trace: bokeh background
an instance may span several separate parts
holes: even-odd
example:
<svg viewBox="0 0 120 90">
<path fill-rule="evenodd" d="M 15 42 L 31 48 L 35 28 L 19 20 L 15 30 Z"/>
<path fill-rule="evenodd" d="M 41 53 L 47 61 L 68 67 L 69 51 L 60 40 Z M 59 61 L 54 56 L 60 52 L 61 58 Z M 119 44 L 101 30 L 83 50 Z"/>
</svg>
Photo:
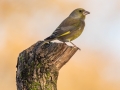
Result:
<svg viewBox="0 0 120 90">
<path fill-rule="evenodd" d="M 120 0 L 0 0 L 0 90 L 16 90 L 16 68 L 17 58 L 20 52 L 29 47 L 33 44 L 40 40 L 42 40 L 51 34 L 62 21 L 75 9 L 81 7 L 91 12 L 91 14 L 86 17 L 86 26 L 84 31 L 81 36 L 77 39 L 73 41 L 76 45 L 83 50 L 77 52 L 71 59 L 60 71 L 58 82 L 58 90 L 120 90 Z"/>
</svg>

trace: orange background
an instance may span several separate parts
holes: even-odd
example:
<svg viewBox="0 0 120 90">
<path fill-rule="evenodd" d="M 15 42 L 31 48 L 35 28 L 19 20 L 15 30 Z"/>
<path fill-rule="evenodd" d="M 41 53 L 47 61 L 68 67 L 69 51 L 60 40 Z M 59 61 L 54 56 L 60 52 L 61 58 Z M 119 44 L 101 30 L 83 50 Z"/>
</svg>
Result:
<svg viewBox="0 0 120 90">
<path fill-rule="evenodd" d="M 73 41 L 76 45 L 83 50 L 77 52 L 71 59 L 60 71 L 58 82 L 58 90 L 120 90 L 120 4 L 119 0 L 0 0 L 0 90 L 16 90 L 16 68 L 17 58 L 20 52 L 27 48 L 38 41 L 38 40 L 42 40 L 51 34 L 62 21 L 75 9 L 81 7 L 91 12 L 91 14 L 86 17 L 86 26 L 84 31 L 81 36 L 77 39 Z"/>
</svg>

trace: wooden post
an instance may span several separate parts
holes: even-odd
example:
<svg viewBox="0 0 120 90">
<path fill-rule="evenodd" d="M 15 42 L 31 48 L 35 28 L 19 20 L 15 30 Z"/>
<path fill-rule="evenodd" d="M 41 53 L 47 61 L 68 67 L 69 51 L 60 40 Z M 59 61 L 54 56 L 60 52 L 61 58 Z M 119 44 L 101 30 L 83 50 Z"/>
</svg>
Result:
<svg viewBox="0 0 120 90">
<path fill-rule="evenodd" d="M 39 41 L 33 45 L 19 54 L 17 65 L 16 68 L 17 66 L 16 76 L 17 90 L 57 90 L 57 80 L 59 71 L 62 67 L 62 66 L 66 64 L 75 53 L 75 52 L 79 49 L 71 46 L 69 46 L 63 43 L 54 43 L 50 42 L 49 44 L 45 44 L 42 46 L 40 46 L 42 42 L 43 41 Z"/>
</svg>

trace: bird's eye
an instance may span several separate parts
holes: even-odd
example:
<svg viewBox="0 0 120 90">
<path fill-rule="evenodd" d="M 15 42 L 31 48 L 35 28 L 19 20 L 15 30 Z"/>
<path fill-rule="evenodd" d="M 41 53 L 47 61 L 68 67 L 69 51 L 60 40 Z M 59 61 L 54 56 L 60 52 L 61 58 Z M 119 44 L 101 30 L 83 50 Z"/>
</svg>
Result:
<svg viewBox="0 0 120 90">
<path fill-rule="evenodd" d="M 82 12 L 82 10 L 79 10 L 79 12 Z"/>
</svg>

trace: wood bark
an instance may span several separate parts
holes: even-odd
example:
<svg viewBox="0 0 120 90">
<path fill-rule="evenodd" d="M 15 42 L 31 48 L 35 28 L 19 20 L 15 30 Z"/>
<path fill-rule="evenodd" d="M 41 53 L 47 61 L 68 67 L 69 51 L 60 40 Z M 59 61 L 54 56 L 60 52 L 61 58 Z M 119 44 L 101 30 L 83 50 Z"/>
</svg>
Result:
<svg viewBox="0 0 120 90">
<path fill-rule="evenodd" d="M 54 43 L 50 42 L 48 45 L 47 43 L 42 46 L 40 46 L 42 42 L 43 41 L 39 41 L 33 45 L 19 54 L 17 65 L 16 68 L 17 66 L 16 76 L 17 90 L 57 90 L 57 80 L 59 72 L 59 71 L 62 67 L 62 66 L 66 64 L 75 53 L 75 52 L 79 49 L 75 47 L 69 46 L 63 43 Z"/>
</svg>

